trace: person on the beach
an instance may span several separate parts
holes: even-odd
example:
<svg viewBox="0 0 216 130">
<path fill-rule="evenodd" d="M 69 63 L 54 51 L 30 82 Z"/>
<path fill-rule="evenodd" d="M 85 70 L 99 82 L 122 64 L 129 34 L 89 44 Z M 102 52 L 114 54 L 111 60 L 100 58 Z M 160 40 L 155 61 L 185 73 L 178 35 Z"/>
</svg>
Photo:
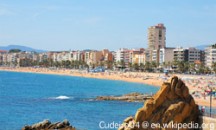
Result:
<svg viewBox="0 0 216 130">
<path fill-rule="evenodd" d="M 203 115 L 205 112 L 205 106 L 204 107 L 203 105 L 201 110 Z"/>
</svg>

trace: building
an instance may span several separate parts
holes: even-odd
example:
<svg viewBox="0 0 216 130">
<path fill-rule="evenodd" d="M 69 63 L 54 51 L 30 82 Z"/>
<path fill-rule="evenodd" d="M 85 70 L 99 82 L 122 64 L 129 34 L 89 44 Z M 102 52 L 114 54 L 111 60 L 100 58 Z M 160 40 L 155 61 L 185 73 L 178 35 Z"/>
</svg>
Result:
<svg viewBox="0 0 216 130">
<path fill-rule="evenodd" d="M 118 64 L 119 63 L 123 61 L 124 62 L 126 66 L 128 66 L 130 59 L 129 54 L 130 56 L 130 50 L 129 50 L 125 48 L 120 48 L 120 49 L 116 51 L 115 56 L 115 60 Z"/>
<path fill-rule="evenodd" d="M 201 61 L 201 53 L 202 51 L 198 49 L 194 48 L 189 48 L 187 49 L 188 51 L 188 62 L 190 63 L 194 63 L 196 61 Z"/>
<path fill-rule="evenodd" d="M 140 54 L 144 53 L 145 49 L 143 48 L 138 48 L 140 49 L 135 49 L 129 50 L 129 63 L 131 63 L 132 65 L 139 62 L 135 62 L 138 61 L 133 59 L 137 59 L 140 55 Z"/>
<path fill-rule="evenodd" d="M 3 56 L 4 58 L 4 55 L 8 52 L 4 50 L 0 50 L 0 65 L 2 65 L 4 61 Z"/>
<path fill-rule="evenodd" d="M 161 48 L 159 52 L 160 56 L 159 54 L 159 64 L 162 65 L 164 64 L 162 63 L 165 63 L 172 62 L 174 58 L 174 51 L 172 51 L 176 48 Z"/>
<path fill-rule="evenodd" d="M 142 63 L 144 66 L 145 62 L 145 54 L 143 51 L 142 53 L 136 54 L 134 55 L 132 63 L 135 64 L 141 65 Z"/>
<path fill-rule="evenodd" d="M 206 48 L 205 49 L 205 66 L 207 66 L 207 67 L 211 68 L 214 62 L 216 62 L 216 48 L 213 44 L 212 46 L 210 46 Z"/>
<path fill-rule="evenodd" d="M 174 56 L 174 60 L 181 61 L 188 61 L 188 50 L 181 47 L 178 47 L 174 49 L 173 52 Z"/>
<path fill-rule="evenodd" d="M 82 61 L 83 60 L 82 57 L 83 52 L 81 51 L 73 51 L 72 54 L 72 60 L 75 61 Z"/>
<path fill-rule="evenodd" d="M 159 25 L 149 27 L 148 30 L 148 49 L 151 50 L 157 50 L 161 48 L 165 48 L 166 46 L 166 27 L 162 24 L 157 24 Z"/>
</svg>

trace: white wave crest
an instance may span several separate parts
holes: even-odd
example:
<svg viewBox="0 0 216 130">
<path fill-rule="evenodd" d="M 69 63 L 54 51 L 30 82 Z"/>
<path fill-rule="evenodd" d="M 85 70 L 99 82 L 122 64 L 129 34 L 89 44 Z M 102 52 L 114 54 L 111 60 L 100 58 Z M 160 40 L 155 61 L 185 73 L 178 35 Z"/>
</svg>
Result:
<svg viewBox="0 0 216 130">
<path fill-rule="evenodd" d="M 51 99 L 64 100 L 68 99 L 72 99 L 72 97 L 65 96 L 61 95 L 61 96 L 49 98 Z"/>
</svg>

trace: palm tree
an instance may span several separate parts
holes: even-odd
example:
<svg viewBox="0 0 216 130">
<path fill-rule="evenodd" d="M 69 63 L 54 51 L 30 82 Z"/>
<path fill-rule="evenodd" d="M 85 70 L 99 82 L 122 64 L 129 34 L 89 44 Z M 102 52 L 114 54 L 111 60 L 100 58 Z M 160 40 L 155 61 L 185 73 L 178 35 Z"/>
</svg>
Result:
<svg viewBox="0 0 216 130">
<path fill-rule="evenodd" d="M 178 71 L 182 73 L 182 71 L 183 73 L 185 69 L 185 65 L 183 61 L 178 61 L 180 62 L 177 62 Z"/>
<path fill-rule="evenodd" d="M 216 48 L 216 43 L 212 45 L 212 48 Z"/>
<path fill-rule="evenodd" d="M 125 68 L 125 64 L 124 60 L 121 60 L 119 66 L 120 64 L 121 68 Z"/>
<path fill-rule="evenodd" d="M 144 69 L 147 71 L 149 71 L 153 68 L 152 67 L 150 63 L 151 62 L 146 62 Z"/>
<path fill-rule="evenodd" d="M 216 63 L 215 61 L 212 65 L 212 69 L 216 74 Z"/>
<path fill-rule="evenodd" d="M 205 63 L 202 63 L 198 65 L 198 73 L 204 73 L 205 72 L 205 68 L 206 68 L 204 64 Z"/>
<path fill-rule="evenodd" d="M 189 69 L 191 72 L 195 72 L 196 70 L 196 68 L 195 63 L 190 63 L 189 68 Z"/>
<path fill-rule="evenodd" d="M 138 69 L 139 71 L 139 65 L 136 63 L 134 63 L 132 67 L 133 67 L 133 69 L 137 71 Z"/>
<path fill-rule="evenodd" d="M 145 67 L 143 63 L 140 63 L 139 68 L 142 72 L 143 71 Z"/>
<path fill-rule="evenodd" d="M 132 63 L 128 63 L 128 67 L 130 71 L 134 68 L 133 67 Z"/>
</svg>

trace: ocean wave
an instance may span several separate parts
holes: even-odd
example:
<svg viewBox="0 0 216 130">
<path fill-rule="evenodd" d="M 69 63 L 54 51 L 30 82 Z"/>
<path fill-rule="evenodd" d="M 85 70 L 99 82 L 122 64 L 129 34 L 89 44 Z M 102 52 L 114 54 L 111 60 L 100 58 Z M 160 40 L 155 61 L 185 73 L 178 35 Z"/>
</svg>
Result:
<svg viewBox="0 0 216 130">
<path fill-rule="evenodd" d="M 48 98 L 50 99 L 63 100 L 73 99 L 73 97 L 71 97 L 62 95 L 60 96 Z"/>
</svg>

